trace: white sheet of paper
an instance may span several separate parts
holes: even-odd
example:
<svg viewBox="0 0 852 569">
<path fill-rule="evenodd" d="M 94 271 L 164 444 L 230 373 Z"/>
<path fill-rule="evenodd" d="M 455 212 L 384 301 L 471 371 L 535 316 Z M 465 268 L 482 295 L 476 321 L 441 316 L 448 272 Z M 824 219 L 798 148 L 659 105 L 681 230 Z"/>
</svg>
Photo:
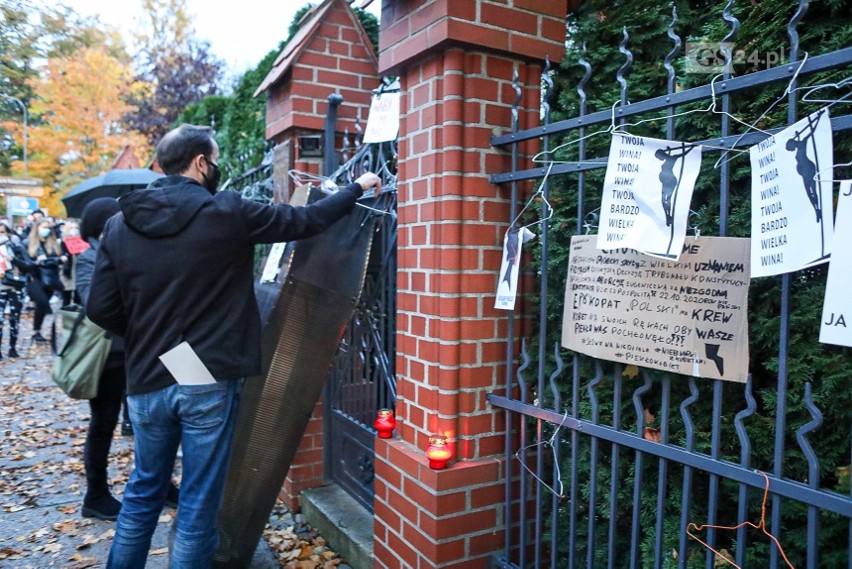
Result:
<svg viewBox="0 0 852 569">
<path fill-rule="evenodd" d="M 373 95 L 363 140 L 364 143 L 371 143 L 391 141 L 397 139 L 400 123 L 400 91 Z"/>
<path fill-rule="evenodd" d="M 752 175 L 751 278 L 788 273 L 828 261 L 833 231 L 831 182 L 821 182 L 815 179 L 817 172 L 830 172 L 833 164 L 833 150 L 832 135 L 828 110 L 822 109 L 750 148 Z"/>
<path fill-rule="evenodd" d="M 182 385 L 203 385 L 216 383 L 216 381 L 208 369 L 188 343 L 185 341 L 162 355 L 159 358 L 178 383 Z"/>
<path fill-rule="evenodd" d="M 628 135 L 613 135 L 604 183 L 596 248 L 604 250 L 631 248 L 652 256 L 675 260 L 679 258 L 685 238 L 691 198 L 700 167 L 702 150 L 700 146 L 680 142 Z"/>
<path fill-rule="evenodd" d="M 819 340 L 823 343 L 852 347 L 852 296 L 848 292 L 852 286 L 852 248 L 844 245 L 832 249 L 825 293 Z M 841 181 L 837 207 L 835 232 L 832 240 L 841 244 L 848 244 L 852 238 L 852 180 Z"/>
<path fill-rule="evenodd" d="M 521 254 L 523 244 L 535 237 L 533 232 L 525 227 L 517 230 L 510 230 L 505 234 L 502 260 L 495 300 L 495 309 L 508 310 L 513 310 L 517 294 L 518 277 Z"/>
<path fill-rule="evenodd" d="M 287 242 L 274 243 L 271 248 L 259 282 L 264 283 L 269 283 L 274 282 L 279 273 L 281 257 L 283 255 Z"/>
</svg>

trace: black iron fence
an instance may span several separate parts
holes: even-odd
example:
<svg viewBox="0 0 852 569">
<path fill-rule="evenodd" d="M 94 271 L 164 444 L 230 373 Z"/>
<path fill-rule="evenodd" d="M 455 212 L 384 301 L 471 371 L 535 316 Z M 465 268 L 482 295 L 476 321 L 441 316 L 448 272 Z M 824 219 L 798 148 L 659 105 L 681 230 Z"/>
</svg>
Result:
<svg viewBox="0 0 852 569">
<path fill-rule="evenodd" d="M 397 243 L 397 193 L 396 142 L 362 144 L 360 126 L 357 122 L 354 140 L 346 130 L 339 150 L 333 144 L 336 108 L 342 101 L 337 95 L 329 98 L 329 115 L 327 119 L 325 164 L 327 177 L 337 186 L 344 186 L 369 170 L 378 174 L 383 182 L 379 195 L 369 194 L 359 201 L 359 207 L 368 207 L 380 218 L 377 232 L 374 237 L 365 276 L 364 287 L 351 320 L 344 334 L 326 382 L 324 455 L 326 476 L 345 490 L 371 512 L 373 508 L 374 423 L 379 408 L 395 409 L 396 394 L 395 354 Z"/>
<path fill-rule="evenodd" d="M 781 275 L 778 297 L 767 299 L 777 310 L 777 356 L 774 388 L 756 398 L 752 378 L 743 386 L 646 370 L 628 370 L 625 366 L 573 354 L 564 359 L 559 345 L 553 346 L 547 319 L 561 308 L 553 305 L 560 292 L 549 290 L 549 256 L 555 245 L 594 227 L 593 197 L 586 174 L 606 166 L 606 156 L 587 156 L 583 136 L 631 117 L 669 114 L 661 138 L 675 140 L 675 113 L 686 105 L 718 99 L 720 111 L 729 112 L 734 96 L 790 84 L 786 91 L 787 125 L 797 121 L 802 91 L 794 89 L 822 71 L 852 68 L 852 47 L 802 58 L 797 29 L 808 3 L 803 0 L 788 26 L 790 63 L 739 77 L 725 73 L 720 80 L 678 92 L 673 62 L 680 54 L 681 40 L 675 32 L 676 14 L 669 29 L 672 48 L 664 63 L 669 75 L 665 94 L 628 104 L 626 94 L 633 60 L 626 28 L 620 50 L 625 60 L 616 78 L 621 86 L 621 101 L 612 108 L 587 113 L 585 87 L 593 71 L 584 59 L 585 75 L 576 87 L 580 103 L 576 117 L 551 124 L 549 103 L 552 85 L 548 63 L 543 76 L 543 126 L 520 132 L 517 117 L 522 95 L 515 76 L 517 97 L 511 134 L 494 137 L 493 145 L 512 151 L 512 171 L 493 175 L 492 182 L 512 185 L 511 220 L 520 209 L 519 182 L 546 179 L 541 188 L 543 198 L 555 201 L 549 190 L 556 176 L 569 176 L 576 200 L 575 228 L 541 214 L 535 271 L 538 276 L 536 336 L 517 345 L 515 314 L 510 319 L 505 392 L 488 396 L 491 404 L 507 411 L 509 425 L 519 426 L 506 435 L 506 459 L 515 474 L 506 478 L 504 552 L 496 561 L 501 567 L 715 567 L 724 562 L 689 535 L 691 524 L 734 527 L 703 529 L 699 538 L 743 567 L 852 567 L 852 498 L 849 487 L 849 467 L 852 460 L 852 419 L 826 425 L 809 381 L 790 381 L 790 353 L 813 338 L 790 338 L 792 289 L 809 275 Z M 577 139 L 575 159 L 521 170 L 520 143 L 539 138 L 546 152 L 568 134 Z M 766 132 L 735 133 L 728 114 L 716 114 L 717 135 L 699 142 L 718 150 L 752 146 L 768 136 Z M 723 160 L 718 171 L 718 236 L 729 236 L 729 220 L 750 205 L 739 200 L 731 209 L 731 164 Z M 828 430 L 841 433 L 841 459 L 827 466 L 814 450 L 816 439 Z M 723 41 L 734 41 L 738 27 L 729 2 L 722 16 L 730 29 Z M 831 118 L 834 134 L 852 130 L 852 114 Z M 744 523 L 750 521 L 778 538 L 783 548 L 776 547 L 768 536 Z M 791 419 L 787 409 L 794 403 L 807 411 Z M 819 377 L 830 370 L 813 370 L 809 377 Z M 727 64 L 733 54 L 723 49 Z M 827 541 L 821 531 L 835 536 Z"/>
</svg>

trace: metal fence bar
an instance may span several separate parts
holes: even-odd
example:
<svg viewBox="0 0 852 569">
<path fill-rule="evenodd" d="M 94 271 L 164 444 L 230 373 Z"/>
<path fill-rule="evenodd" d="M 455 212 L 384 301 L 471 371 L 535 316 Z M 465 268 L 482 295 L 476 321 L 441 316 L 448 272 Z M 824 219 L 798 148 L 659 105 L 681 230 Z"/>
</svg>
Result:
<svg viewBox="0 0 852 569">
<path fill-rule="evenodd" d="M 808 465 L 808 486 L 815 490 L 819 488 L 820 478 L 820 470 L 819 461 L 807 438 L 808 434 L 821 426 L 823 419 L 822 414 L 812 401 L 811 383 L 807 382 L 805 386 L 805 398 L 806 406 L 813 419 L 796 431 L 796 437 L 799 445 L 806 458 Z M 818 521 L 817 507 L 808 504 L 807 513 L 807 569 L 815 569 L 818 565 L 818 543 L 817 539 Z"/>
<path fill-rule="evenodd" d="M 506 413 L 505 449 L 506 459 L 505 493 L 504 508 L 505 523 L 504 534 L 505 541 L 504 550 L 504 558 L 510 559 L 512 547 L 512 474 L 511 456 L 512 452 L 512 431 L 511 427 L 513 417 L 512 413 Z M 513 375 L 515 340 L 515 313 L 513 309 L 508 315 L 507 346 L 505 385 L 505 393 L 507 398 L 512 397 L 513 385 Z M 519 126 L 519 106 L 522 99 L 522 93 L 518 83 L 519 77 L 517 67 L 513 71 L 512 87 L 517 95 L 511 109 L 512 121 L 512 131 L 517 133 Z M 518 186 L 516 181 L 511 183 L 510 219 L 514 219 L 517 213 Z M 511 169 L 516 171 L 519 158 L 519 150 L 517 145 L 513 145 L 511 152 Z"/>
<path fill-rule="evenodd" d="M 636 569 L 640 560 L 639 555 L 640 526 L 641 528 L 640 516 L 642 477 L 643 453 L 637 449 L 635 456 L 633 503 L 630 555 L 630 569 Z M 637 433 L 638 437 L 644 437 L 645 421 L 645 416 L 642 396 L 652 389 L 652 379 L 645 372 L 643 385 L 635 390 L 633 396 L 634 407 L 637 417 Z"/>
<path fill-rule="evenodd" d="M 526 567 L 527 549 L 527 529 L 528 481 L 527 468 L 522 467 L 520 471 L 520 504 L 519 509 L 520 513 L 519 546 L 520 567 Z M 524 339 L 521 346 L 521 353 L 522 363 L 517 372 L 517 379 L 520 389 L 520 403 L 527 405 L 528 388 L 523 373 L 530 365 L 530 359 L 527 351 L 526 340 Z M 520 423 L 520 448 L 525 449 L 527 444 L 527 425 L 526 416 L 522 416 Z M 524 449 L 518 457 L 522 462 L 522 466 L 527 464 L 527 453 Z"/>
<path fill-rule="evenodd" d="M 759 471 L 744 468 L 737 464 L 722 460 L 715 460 L 705 454 L 693 452 L 689 444 L 686 448 L 644 440 L 632 433 L 621 431 L 590 421 L 568 418 L 554 410 L 546 409 L 490 393 L 486 399 L 491 405 L 550 422 L 607 441 L 639 449 L 643 452 L 710 473 L 763 490 L 766 480 Z M 850 516 L 850 505 L 847 496 L 824 490 L 816 491 L 803 483 L 777 477 L 769 475 L 771 492 L 780 496 L 794 499 L 806 505 L 813 505 L 825 510 L 846 516 Z M 694 402 L 691 397 L 683 402 L 688 406 Z M 697 397 L 697 386 L 695 392 Z"/>
<path fill-rule="evenodd" d="M 571 475 L 570 498 L 569 531 L 569 568 L 573 569 L 576 565 L 575 558 L 577 519 L 578 480 L 578 450 L 579 436 L 576 431 L 571 431 Z M 579 355 L 575 354 L 573 358 L 572 375 L 572 394 L 571 413 L 574 419 L 579 419 L 580 377 L 579 366 Z M 584 116 L 586 112 L 586 94 L 584 88 L 591 76 L 592 68 L 582 55 L 578 62 L 584 69 L 584 74 L 576 88 L 580 101 L 579 116 Z M 576 233 L 582 233 L 584 194 L 585 174 L 581 172 L 578 176 Z M 582 161 L 585 157 L 585 142 L 583 138 L 585 134 L 585 128 L 581 127 L 579 131 L 578 157 Z M 584 43 L 581 53 L 585 54 L 586 47 Z"/>
<path fill-rule="evenodd" d="M 591 467 L 590 478 L 590 487 L 587 550 L 587 569 L 595 568 L 594 552 L 597 510 L 597 473 L 598 467 L 599 441 L 598 437 L 592 437 L 590 463 Z M 593 380 L 588 384 L 588 391 L 592 409 L 592 424 L 598 425 L 600 418 L 600 412 L 599 405 L 595 391 L 597 387 L 604 379 L 603 370 L 600 363 L 596 361 L 596 374 Z M 492 402 L 493 406 L 497 404 Z"/>
<path fill-rule="evenodd" d="M 794 57 L 791 52 L 790 64 L 760 71 L 727 80 L 715 86 L 717 94 L 732 94 L 747 89 L 784 81 L 789 82 L 798 68 L 800 77 L 849 65 L 852 61 L 852 46 L 825 54 L 811 57 L 799 68 L 793 62 L 797 62 L 798 54 Z M 655 110 L 664 110 L 671 106 L 676 106 L 712 98 L 712 88 L 707 84 L 670 95 L 665 95 L 644 100 L 618 108 L 615 113 L 619 119 L 623 119 Z M 608 109 L 589 114 L 585 116 L 552 123 L 547 130 L 551 134 L 558 134 L 597 124 L 610 123 L 613 113 Z M 492 145 L 498 147 L 538 138 L 543 135 L 542 128 L 538 127 L 492 138 Z"/>
<path fill-rule="evenodd" d="M 561 481 L 561 475 L 559 467 L 560 459 L 560 447 L 558 443 L 553 446 L 553 455 L 554 463 L 552 468 L 553 488 L 551 503 L 551 544 L 550 567 L 556 567 L 557 561 L 557 541 L 558 527 L 559 497 L 554 489 L 560 488 L 560 494 L 564 488 Z M 558 343 L 554 347 L 554 355 L 557 366 L 556 369 L 550 377 L 550 384 L 551 392 L 554 397 L 553 406 L 556 410 L 562 407 L 559 389 L 556 381 L 562 373 L 564 365 L 560 353 L 560 347 Z"/>
<path fill-rule="evenodd" d="M 751 447 L 750 441 L 744 426 L 744 420 L 754 414 L 757 407 L 756 402 L 752 394 L 752 379 L 749 374 L 745 389 L 745 395 L 747 403 L 747 408 L 737 413 L 735 417 L 735 426 L 741 447 L 741 466 L 748 469 L 750 465 Z M 747 520 L 748 512 L 748 486 L 743 483 L 739 483 L 737 524 L 741 524 Z M 746 526 L 742 526 L 737 530 L 736 545 L 736 561 L 741 567 L 744 563 L 747 541 Z"/>
<path fill-rule="evenodd" d="M 575 162 L 567 161 L 548 167 L 535 168 L 513 171 L 509 173 L 495 174 L 490 177 L 490 181 L 496 184 L 529 180 L 542 178 L 550 168 L 552 177 L 563 174 L 581 173 L 606 167 L 607 157 L 599 157 Z M 705 145 L 705 150 L 712 152 L 721 150 L 715 147 L 736 148 L 751 146 L 765 139 L 767 135 L 760 132 L 751 132 L 744 135 L 731 135 L 724 137 L 714 137 L 693 142 L 692 144 Z M 843 132 L 852 130 L 852 115 L 844 115 L 831 118 L 832 131 L 837 132 Z M 785 126 L 769 129 L 765 129 L 764 133 L 775 134 L 787 127 Z"/>
<path fill-rule="evenodd" d="M 678 558 L 682 564 L 687 557 L 687 529 L 689 522 L 689 512 L 691 500 L 692 478 L 693 472 L 691 467 L 688 463 L 684 465 L 683 486 L 679 540 Z M 680 407 L 681 416 L 685 426 L 686 436 L 685 452 L 691 455 L 693 453 L 695 440 L 694 425 L 688 408 L 698 400 L 699 394 L 694 378 L 690 377 L 688 381 L 691 396 L 684 399 Z"/>
<path fill-rule="evenodd" d="M 657 518 L 655 530 L 656 534 L 655 539 L 655 554 L 654 567 L 657 569 L 661 568 L 663 564 L 663 547 L 664 527 L 663 523 L 664 517 L 664 507 L 666 495 L 666 489 L 668 477 L 668 460 L 660 457 L 658 473 L 657 506 L 656 514 Z M 663 378 L 662 409 L 660 439 L 661 444 L 668 444 L 671 383 L 671 378 L 667 376 Z"/>
</svg>

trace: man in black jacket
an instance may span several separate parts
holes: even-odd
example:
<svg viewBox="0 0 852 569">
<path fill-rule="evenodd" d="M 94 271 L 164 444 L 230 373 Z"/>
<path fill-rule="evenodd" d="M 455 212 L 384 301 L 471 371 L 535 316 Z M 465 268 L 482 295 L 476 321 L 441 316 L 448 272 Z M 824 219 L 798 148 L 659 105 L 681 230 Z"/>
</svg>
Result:
<svg viewBox="0 0 852 569">
<path fill-rule="evenodd" d="M 181 491 L 170 567 L 209 567 L 217 547 L 216 518 L 221 502 L 242 378 L 260 374 L 260 318 L 253 290 L 253 252 L 255 244 L 289 241 L 317 235 L 351 210 L 364 190 L 381 185 L 378 176 L 369 172 L 336 193 L 306 207 L 266 206 L 244 199 L 236 192 L 215 192 L 219 181 L 218 148 L 209 128 L 184 125 L 168 133 L 157 147 L 157 159 L 167 176 L 120 199 L 121 213 L 107 222 L 96 263 L 87 310 L 90 319 L 107 330 L 125 338 L 128 379 L 128 405 L 135 433 L 135 469 L 127 485 L 107 567 L 112 568 L 144 567 L 152 535 L 164 502 L 178 445 L 183 449 Z M 184 371 L 168 370 L 159 357 L 176 348 L 185 350 L 180 363 L 197 362 Z"/>
</svg>

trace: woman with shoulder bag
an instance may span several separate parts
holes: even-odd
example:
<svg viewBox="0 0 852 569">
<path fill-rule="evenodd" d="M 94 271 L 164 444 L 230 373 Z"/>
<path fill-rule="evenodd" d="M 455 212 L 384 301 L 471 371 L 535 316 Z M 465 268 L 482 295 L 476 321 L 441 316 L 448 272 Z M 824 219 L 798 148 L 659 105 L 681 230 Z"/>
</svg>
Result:
<svg viewBox="0 0 852 569">
<path fill-rule="evenodd" d="M 83 517 L 116 520 L 122 504 L 112 496 L 108 482 L 108 457 L 125 390 L 126 378 L 123 339 L 112 335 L 112 344 L 109 356 L 99 379 L 97 396 L 89 401 L 91 415 L 84 450 L 84 463 L 87 486 L 82 509 Z M 88 299 L 99 242 L 106 221 L 119 210 L 118 202 L 112 198 L 99 198 L 89 203 L 84 210 L 80 225 L 80 236 L 91 246 L 78 255 L 76 261 L 75 280 L 76 290 L 84 306 Z"/>
<path fill-rule="evenodd" d="M 16 348 L 18 336 L 20 314 L 22 307 L 21 293 L 24 281 L 17 274 L 15 263 L 17 255 L 15 253 L 16 246 L 12 240 L 14 236 L 14 232 L 9 225 L 4 222 L 0 222 L 0 343 L 1 345 L 6 308 L 9 307 L 9 345 L 8 358 L 19 358 Z M 0 359 L 2 359 L 2 352 L 0 352 Z"/>
<path fill-rule="evenodd" d="M 60 265 L 67 260 L 62 251 L 49 220 L 40 219 L 34 225 L 29 235 L 25 251 L 27 271 L 27 291 L 35 306 L 33 325 L 33 342 L 48 342 L 41 333 L 41 329 L 45 316 L 51 311 L 50 300 L 54 293 L 63 290 L 60 278 Z"/>
</svg>

